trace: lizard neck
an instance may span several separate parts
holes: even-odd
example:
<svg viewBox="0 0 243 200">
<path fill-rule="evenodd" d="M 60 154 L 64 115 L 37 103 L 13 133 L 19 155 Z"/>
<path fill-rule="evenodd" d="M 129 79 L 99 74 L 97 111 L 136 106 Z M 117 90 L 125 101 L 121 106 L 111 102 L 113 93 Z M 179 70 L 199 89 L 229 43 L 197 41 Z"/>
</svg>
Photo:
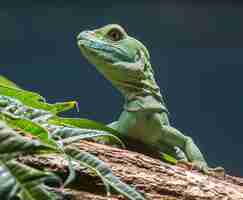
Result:
<svg viewBox="0 0 243 200">
<path fill-rule="evenodd" d="M 130 112 L 142 111 L 161 112 L 166 112 L 168 113 L 165 103 L 159 90 L 159 88 L 156 92 L 154 91 L 147 91 L 143 89 L 145 88 L 141 88 L 141 90 L 136 92 L 135 91 L 128 93 L 124 94 L 125 103 L 124 104 L 124 109 Z"/>
<path fill-rule="evenodd" d="M 142 71 L 134 71 L 130 70 L 129 72 L 121 73 L 125 71 L 119 72 L 119 78 L 107 77 L 116 88 L 121 92 L 124 97 L 125 101 L 124 109 L 128 111 L 141 111 L 141 110 L 145 111 L 149 110 L 160 111 L 164 111 L 168 112 L 165 103 L 161 94 L 160 89 L 155 80 L 153 70 L 150 64 L 144 67 Z M 131 66 L 127 66 L 128 69 Z"/>
</svg>

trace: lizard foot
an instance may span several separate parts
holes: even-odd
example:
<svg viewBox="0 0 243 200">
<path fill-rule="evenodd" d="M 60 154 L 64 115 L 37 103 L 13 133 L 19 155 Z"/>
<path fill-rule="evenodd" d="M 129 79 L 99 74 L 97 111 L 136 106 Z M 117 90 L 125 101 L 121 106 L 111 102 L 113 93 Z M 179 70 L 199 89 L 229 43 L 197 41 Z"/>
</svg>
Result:
<svg viewBox="0 0 243 200">
<path fill-rule="evenodd" d="M 191 170 L 196 170 L 200 171 L 205 174 L 208 175 L 220 178 L 224 178 L 225 176 L 225 171 L 223 167 L 209 168 L 205 162 L 198 161 L 190 162 L 183 160 L 179 160 L 178 162 L 177 160 L 177 165 L 184 168 Z"/>
<path fill-rule="evenodd" d="M 208 169 L 208 173 L 211 177 L 212 176 L 219 178 L 225 178 L 226 172 L 225 174 L 225 169 L 222 167 L 218 167 L 214 168 L 210 168 Z"/>
</svg>

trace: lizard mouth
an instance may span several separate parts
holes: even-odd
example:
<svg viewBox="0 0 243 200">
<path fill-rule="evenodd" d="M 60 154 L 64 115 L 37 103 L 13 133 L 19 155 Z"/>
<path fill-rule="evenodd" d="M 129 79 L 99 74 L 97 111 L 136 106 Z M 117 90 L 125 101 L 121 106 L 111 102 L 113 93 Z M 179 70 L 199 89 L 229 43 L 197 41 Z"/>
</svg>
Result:
<svg viewBox="0 0 243 200">
<path fill-rule="evenodd" d="M 96 58 L 96 57 L 105 61 L 112 64 L 113 63 L 121 61 L 132 62 L 132 60 L 125 50 L 117 46 L 97 38 L 89 31 L 84 31 L 79 34 L 77 38 L 77 43 L 82 53 L 87 55 L 88 54 Z"/>
<path fill-rule="evenodd" d="M 108 63 L 109 63 L 113 64 L 115 61 L 108 52 L 105 52 L 104 49 L 98 47 L 94 42 L 87 40 L 78 40 L 77 43 L 80 49 L 82 54 L 89 59 L 89 56 L 91 56 L 100 60 L 101 59 Z"/>
</svg>

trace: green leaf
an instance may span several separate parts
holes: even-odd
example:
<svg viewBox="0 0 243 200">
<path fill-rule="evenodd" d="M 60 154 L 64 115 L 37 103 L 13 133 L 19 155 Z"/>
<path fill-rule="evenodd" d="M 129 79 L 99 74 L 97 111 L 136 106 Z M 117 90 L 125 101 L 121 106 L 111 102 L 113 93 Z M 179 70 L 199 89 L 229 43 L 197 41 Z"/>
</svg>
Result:
<svg viewBox="0 0 243 200">
<path fill-rule="evenodd" d="M 11 199 L 9 198 L 18 195 L 24 200 L 35 200 L 39 199 L 48 200 L 52 200 L 56 199 L 53 195 L 46 190 L 44 188 L 42 185 L 44 178 L 49 177 L 49 173 L 39 171 L 22 164 L 18 163 L 17 161 L 13 161 L 13 158 L 15 158 L 19 155 L 28 153 L 31 154 L 41 151 L 50 152 L 56 152 L 52 150 L 54 149 L 42 144 L 36 140 L 30 140 L 18 134 L 7 126 L 4 121 L 0 121 L 0 195 L 1 199 Z"/>
<path fill-rule="evenodd" d="M 5 77 L 1 75 L 0 76 L 0 85 L 6 85 L 4 86 L 15 88 L 19 88 L 18 84 L 17 86 L 16 84 Z"/>
<path fill-rule="evenodd" d="M 55 176 L 51 174 L 46 172 L 43 172 L 19 163 L 15 161 L 12 161 L 4 162 L 0 160 L 0 175 L 1 173 L 0 180 L 0 195 L 1 199 L 10 199 L 10 198 L 15 196 L 16 197 L 19 193 L 22 200 L 53 200 L 57 199 L 55 195 L 46 190 L 44 187 L 43 181 L 49 177 L 53 176 Z"/>
<path fill-rule="evenodd" d="M 22 119 L 17 117 L 13 117 L 12 115 L 8 115 L 7 113 L 0 113 L 0 118 L 6 122 L 10 127 L 21 130 L 21 132 L 25 133 L 36 139 L 42 143 L 42 144 L 47 146 L 51 149 L 56 150 L 59 148 L 57 144 L 53 139 L 49 138 L 49 134 L 47 130 L 38 124 L 30 120 L 26 119 Z"/>
<path fill-rule="evenodd" d="M 106 187 L 109 185 L 121 194 L 127 197 L 128 199 L 133 200 L 145 200 L 145 198 L 139 193 L 126 184 L 121 181 L 120 180 L 120 179 L 113 175 L 110 169 L 100 160 L 96 157 L 86 152 L 78 150 L 74 148 L 69 147 L 65 147 L 65 152 L 75 160 L 80 162 L 80 164 L 96 172 L 97 175 L 101 177 L 101 178 L 105 183 Z"/>
<path fill-rule="evenodd" d="M 30 103 L 30 102 L 39 101 L 45 101 L 44 97 L 43 97 L 36 93 L 32 92 L 31 92 L 17 88 L 13 88 L 5 85 L 0 84 L 0 94 L 6 96 L 12 97 L 17 99 L 24 103 L 26 102 L 27 103 L 26 105 Z"/>
<path fill-rule="evenodd" d="M 19 154 L 26 153 L 30 153 L 38 151 L 49 151 L 53 152 L 53 148 L 51 148 L 48 146 L 40 143 L 39 141 L 35 140 L 30 140 L 26 138 L 21 136 L 8 127 L 6 125 L 4 122 L 0 121 L 0 158 L 6 160 L 8 160 L 15 156 Z"/>
<path fill-rule="evenodd" d="M 67 101 L 69 102 L 64 102 L 52 104 L 50 104 L 52 107 L 52 109 L 55 114 L 63 112 L 68 110 L 73 109 L 73 108 L 78 106 L 76 101 Z"/>
<path fill-rule="evenodd" d="M 122 148 L 126 148 L 125 147 L 124 143 L 119 139 L 122 138 L 122 134 L 121 134 L 117 131 L 101 123 L 86 119 L 78 118 L 64 118 L 56 116 L 53 117 L 48 119 L 48 123 L 51 124 L 55 125 L 64 126 L 74 127 L 76 128 L 93 130 L 94 132 L 94 137 L 96 137 L 95 135 L 101 134 L 105 134 L 106 131 L 108 133 L 99 139 L 102 141 L 107 142 L 114 144 L 119 144 Z M 98 132 L 97 133 L 94 131 L 102 131 L 102 133 Z M 83 133 L 87 132 L 86 130 L 82 131 L 85 132 Z M 88 131 L 88 132 L 92 132 L 93 131 Z M 112 134 L 113 136 L 110 135 Z"/>
<path fill-rule="evenodd" d="M 0 84 L 0 95 L 2 95 L 10 97 L 17 99 L 27 106 L 34 108 L 40 109 L 51 112 L 51 113 L 56 114 L 60 112 L 65 111 L 72 108 L 76 106 L 77 103 L 75 101 L 65 102 L 61 103 L 51 104 L 44 102 L 45 100 L 42 96 L 36 93 L 16 88 L 9 87 Z"/>
<path fill-rule="evenodd" d="M 29 140 L 17 134 L 5 125 L 1 126 L 0 125 L 0 159 L 5 160 L 9 160 L 13 158 L 18 154 L 23 153 L 32 153 L 36 152 L 38 153 L 44 151 L 44 153 L 62 153 L 65 157 L 69 159 L 65 154 L 61 145 L 57 143 L 53 140 L 48 138 L 48 133 L 45 129 L 29 120 L 25 119 L 13 118 L 7 118 L 7 115 L 5 115 L 5 119 L 11 126 L 22 130 L 27 132 L 28 134 L 32 134 L 37 140 Z M 75 178 L 74 171 L 70 161 L 69 163 L 69 169 L 70 173 L 66 182 L 68 183 Z M 25 193 L 21 194 L 25 196 Z M 1 131 L 2 126 L 3 131 Z"/>
<path fill-rule="evenodd" d="M 65 118 L 54 116 L 48 120 L 49 123 L 55 125 L 68 126 L 75 127 L 83 129 L 87 129 L 96 130 L 105 131 L 114 135 L 118 137 L 121 137 L 121 134 L 117 131 L 101 123 L 93 121 L 88 119 L 78 118 Z"/>
<path fill-rule="evenodd" d="M 116 142 L 122 146 L 124 146 L 124 145 L 121 141 L 120 139 L 113 135 L 109 133 L 103 132 L 97 132 L 87 131 L 89 132 L 85 132 L 80 135 L 78 135 L 70 137 L 60 140 L 58 141 L 65 146 L 79 141 L 81 140 L 93 138 L 100 137 L 107 137 L 111 138 L 118 141 Z"/>
</svg>

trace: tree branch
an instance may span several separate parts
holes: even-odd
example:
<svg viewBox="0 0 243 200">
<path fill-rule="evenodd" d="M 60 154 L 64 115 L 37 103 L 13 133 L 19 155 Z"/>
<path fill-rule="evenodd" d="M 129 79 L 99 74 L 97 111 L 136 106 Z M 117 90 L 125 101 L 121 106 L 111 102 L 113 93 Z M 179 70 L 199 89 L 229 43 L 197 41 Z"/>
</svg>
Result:
<svg viewBox="0 0 243 200">
<path fill-rule="evenodd" d="M 146 199 L 159 200 L 243 200 L 243 179 L 227 175 L 224 177 L 214 177 L 206 175 L 196 171 L 192 171 L 183 167 L 170 165 L 162 162 L 158 159 L 152 158 L 143 154 L 122 149 L 119 149 L 108 146 L 86 141 L 83 141 L 77 145 L 79 149 L 86 151 L 95 155 L 106 163 L 110 167 L 114 174 L 126 183 L 136 188 L 136 190 L 144 194 Z M 101 181 L 97 176 L 91 175 L 91 172 L 85 168 L 77 165 L 75 168 L 79 177 L 79 180 L 72 184 L 69 189 L 61 191 L 62 195 L 67 195 L 72 198 L 70 199 L 81 200 L 99 200 L 108 199 L 113 200 L 124 199 L 116 194 L 109 198 L 105 196 L 105 191 Z M 45 167 L 49 170 L 65 176 L 67 175 L 67 163 L 62 157 L 55 155 L 50 156 L 26 157 L 18 158 L 24 163 L 41 168 Z"/>
</svg>

